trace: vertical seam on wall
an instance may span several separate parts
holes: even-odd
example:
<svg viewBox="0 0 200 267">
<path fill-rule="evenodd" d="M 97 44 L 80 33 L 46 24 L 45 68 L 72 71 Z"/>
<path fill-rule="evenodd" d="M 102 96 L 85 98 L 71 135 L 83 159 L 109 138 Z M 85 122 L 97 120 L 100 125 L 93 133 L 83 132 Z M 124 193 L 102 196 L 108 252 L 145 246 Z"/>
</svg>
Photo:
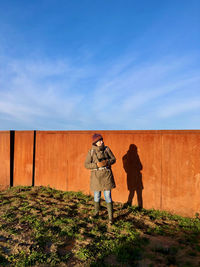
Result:
<svg viewBox="0 0 200 267">
<path fill-rule="evenodd" d="M 14 151 L 15 135 L 15 131 L 12 131 L 11 129 L 10 134 L 10 187 L 12 187 L 14 183 L 13 181 L 14 177 Z"/>
<path fill-rule="evenodd" d="M 163 135 L 161 132 L 161 183 L 160 198 L 160 208 L 162 211 L 162 192 L 163 194 L 162 190 L 162 186 L 163 172 L 162 167 L 163 169 Z"/>
<path fill-rule="evenodd" d="M 33 147 L 33 163 L 32 178 L 32 186 L 36 185 L 35 184 L 35 157 L 36 143 L 36 131 L 34 131 Z"/>
</svg>

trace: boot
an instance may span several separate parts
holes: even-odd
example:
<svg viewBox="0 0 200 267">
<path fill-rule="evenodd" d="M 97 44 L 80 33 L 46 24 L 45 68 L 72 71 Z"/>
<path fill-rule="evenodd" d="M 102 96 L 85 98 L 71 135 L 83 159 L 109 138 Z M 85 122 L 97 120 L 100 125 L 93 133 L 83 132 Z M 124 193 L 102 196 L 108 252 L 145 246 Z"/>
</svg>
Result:
<svg viewBox="0 0 200 267">
<path fill-rule="evenodd" d="M 113 203 L 111 202 L 112 203 L 107 203 L 108 216 L 109 220 L 109 224 L 110 226 L 113 222 Z"/>
<path fill-rule="evenodd" d="M 100 202 L 94 202 L 94 209 L 95 207 L 94 216 L 92 217 L 97 218 L 99 216 L 100 204 Z"/>
</svg>

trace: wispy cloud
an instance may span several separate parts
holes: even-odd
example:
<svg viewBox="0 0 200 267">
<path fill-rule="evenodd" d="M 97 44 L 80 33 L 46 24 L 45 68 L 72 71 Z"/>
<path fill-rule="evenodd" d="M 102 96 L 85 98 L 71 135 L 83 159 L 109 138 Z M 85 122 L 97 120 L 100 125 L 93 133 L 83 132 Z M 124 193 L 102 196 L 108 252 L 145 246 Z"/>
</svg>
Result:
<svg viewBox="0 0 200 267">
<path fill-rule="evenodd" d="M 0 107 L 1 121 L 8 121 L 0 126 L 1 130 L 5 128 L 25 129 L 144 129 L 148 129 L 152 125 L 157 125 L 161 128 L 160 120 L 165 120 L 165 126 L 168 120 L 173 120 L 178 115 L 200 111 L 200 96 L 199 92 L 200 76 L 200 71 L 195 65 L 195 58 L 191 57 L 177 58 L 165 58 L 149 62 L 144 62 L 138 61 L 138 55 L 127 54 L 125 57 L 119 58 L 111 62 L 105 62 L 95 66 L 92 59 L 92 55 L 86 62 L 82 60 L 74 62 L 69 59 L 46 59 L 42 57 L 36 60 L 30 59 L 24 59 L 18 60 L 0 56 Z"/>
<path fill-rule="evenodd" d="M 4 58 L 1 62 L 0 66 L 1 70 L 0 79 L 0 112 L 2 117 L 6 115 L 14 120 L 24 122 L 24 127 L 33 127 L 31 128 L 40 127 L 45 128 L 45 122 L 49 128 L 50 123 L 46 121 L 52 121 L 52 128 L 61 127 L 66 127 L 63 122 L 73 118 L 72 114 L 73 114 L 82 97 L 81 93 L 74 93 L 72 89 L 75 82 L 83 76 L 81 69 L 76 68 L 76 70 L 64 61 L 53 61 L 47 60 L 43 62 L 42 61 L 14 60 Z M 59 120 L 63 121 L 59 127 Z"/>
<path fill-rule="evenodd" d="M 99 122 L 107 126 L 111 125 L 115 128 L 122 124 L 124 128 L 133 129 L 135 126 L 143 128 L 149 127 L 149 121 L 154 121 L 161 118 L 162 114 L 166 118 L 173 119 L 176 113 L 171 112 L 160 113 L 160 110 L 169 110 L 167 105 L 165 108 L 166 99 L 172 100 L 178 104 L 180 97 L 189 101 L 192 95 L 200 100 L 199 88 L 200 80 L 200 70 L 195 67 L 191 69 L 192 59 L 191 57 L 179 58 L 167 58 L 153 62 L 139 64 L 133 60 L 131 65 L 130 61 L 123 62 L 117 72 L 111 70 L 104 74 L 102 79 L 99 77 L 99 85 L 95 88 L 93 101 L 94 105 L 93 109 Z M 182 105 L 179 109 L 179 114 L 188 111 L 196 110 L 197 106 L 191 104 L 189 110 L 188 105 Z"/>
<path fill-rule="evenodd" d="M 183 101 L 176 103 L 178 102 L 173 101 L 173 103 L 170 103 L 166 106 L 165 104 L 164 108 L 160 109 L 158 115 L 159 117 L 163 118 L 167 118 L 192 111 L 196 111 L 194 110 L 200 111 L 200 96 L 199 99 L 184 99 Z"/>
</svg>

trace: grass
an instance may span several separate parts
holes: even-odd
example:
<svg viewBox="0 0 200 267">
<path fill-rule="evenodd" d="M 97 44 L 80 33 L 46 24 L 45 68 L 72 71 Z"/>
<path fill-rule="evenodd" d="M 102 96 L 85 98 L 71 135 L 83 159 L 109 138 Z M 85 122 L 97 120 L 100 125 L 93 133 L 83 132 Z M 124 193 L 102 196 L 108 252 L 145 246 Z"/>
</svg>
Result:
<svg viewBox="0 0 200 267">
<path fill-rule="evenodd" d="M 95 219 L 91 216 L 93 212 L 93 200 L 91 196 L 85 195 L 80 192 L 65 192 L 46 187 L 14 187 L 0 193 L 0 266 L 120 266 L 200 266 L 200 220 L 198 215 L 194 218 L 186 218 L 161 211 L 153 210 L 139 210 L 134 206 L 125 206 L 119 203 L 114 203 L 114 213 L 115 223 L 109 228 L 107 224 L 107 212 L 105 203 L 103 200 L 99 219 Z"/>
</svg>

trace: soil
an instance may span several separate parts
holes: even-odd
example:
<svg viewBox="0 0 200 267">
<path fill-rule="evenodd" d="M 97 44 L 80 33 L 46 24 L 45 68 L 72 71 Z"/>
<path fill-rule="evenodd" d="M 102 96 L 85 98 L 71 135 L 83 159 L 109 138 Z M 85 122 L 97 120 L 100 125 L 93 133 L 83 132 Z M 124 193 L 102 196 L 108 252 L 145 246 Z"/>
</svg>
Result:
<svg viewBox="0 0 200 267">
<path fill-rule="evenodd" d="M 86 196 L 80 193 L 66 193 L 49 188 L 39 187 L 19 187 L 0 192 L 1 207 L 0 210 L 0 266 L 30 266 L 30 258 L 35 253 L 38 258 L 32 261 L 32 266 L 72 266 L 136 266 L 140 267 L 153 266 L 182 266 L 200 266 L 200 219 L 191 219 L 178 217 L 154 211 L 140 210 L 135 207 L 127 207 L 119 203 L 114 203 L 114 224 L 108 228 L 107 208 L 104 201 L 102 201 L 100 215 L 98 219 L 91 219 L 93 214 L 93 200 L 91 196 Z M 98 242 L 105 246 L 105 242 L 116 241 L 118 239 L 120 248 L 111 250 L 108 248 L 109 253 L 107 254 L 106 249 L 102 250 L 104 254 L 98 255 L 100 250 L 95 253 L 93 250 Z M 42 263 L 42 259 L 38 255 L 42 257 L 46 254 L 46 262 L 49 258 L 49 263 Z M 129 245 L 133 252 L 125 252 Z M 137 239 L 131 238 L 131 233 L 136 235 Z M 54 255 L 58 262 L 53 262 Z M 136 256 L 130 254 L 136 252 Z"/>
</svg>

